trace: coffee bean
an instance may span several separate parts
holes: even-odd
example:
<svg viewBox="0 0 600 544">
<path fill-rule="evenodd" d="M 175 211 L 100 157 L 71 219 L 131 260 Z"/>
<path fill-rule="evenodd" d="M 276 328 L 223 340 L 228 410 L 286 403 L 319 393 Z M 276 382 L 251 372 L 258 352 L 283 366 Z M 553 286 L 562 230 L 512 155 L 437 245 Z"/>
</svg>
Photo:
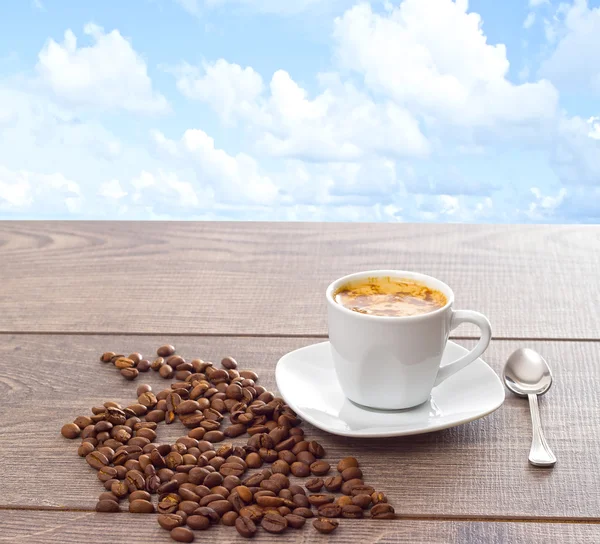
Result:
<svg viewBox="0 0 600 544">
<path fill-rule="evenodd" d="M 117 476 L 117 470 L 113 467 L 108 466 L 104 466 L 99 469 L 98 473 L 98 477 L 100 481 L 105 482 L 110 479 L 115 479 Z"/>
<path fill-rule="evenodd" d="M 337 504 L 343 507 L 349 505 L 353 504 L 353 497 L 347 496 L 348 495 L 343 495 L 336 500 Z"/>
<path fill-rule="evenodd" d="M 296 507 L 310 507 L 310 503 L 308 500 L 307 496 L 298 494 L 293 495 L 293 502 Z"/>
<path fill-rule="evenodd" d="M 284 504 L 284 499 L 275 496 L 259 495 L 255 496 L 255 500 L 258 505 L 267 508 L 276 508 Z"/>
<path fill-rule="evenodd" d="M 155 406 L 158 402 L 157 398 L 154 393 L 150 391 L 147 391 L 138 396 L 138 403 L 146 407 L 147 408 L 151 408 Z"/>
<path fill-rule="evenodd" d="M 333 502 L 336 498 L 332 495 L 328 494 L 312 494 L 307 497 L 311 505 L 317 506 L 321 506 L 321 505 Z"/>
<path fill-rule="evenodd" d="M 170 366 L 174 369 L 178 368 L 180 365 L 185 363 L 186 362 L 184 358 L 178 355 L 172 355 L 166 359 L 166 364 Z"/>
<path fill-rule="evenodd" d="M 299 462 L 305 463 L 305 464 L 309 465 L 313 464 L 316 460 L 315 456 L 310 452 L 308 451 L 300 451 L 300 452 L 296 454 L 297 460 Z"/>
<path fill-rule="evenodd" d="M 227 500 L 223 499 L 224 500 L 219 500 L 213 501 L 209 503 L 209 507 L 213 509 L 221 517 L 224 513 L 232 510 L 233 506 L 231 502 Z"/>
<path fill-rule="evenodd" d="M 342 473 L 342 472 L 348 468 L 353 467 L 358 467 L 359 465 L 357 460 L 353 457 L 348 457 L 339 461 L 337 468 L 338 472 Z"/>
<path fill-rule="evenodd" d="M 76 425 L 81 429 L 83 430 L 86 426 L 90 425 L 93 423 L 91 418 L 87 416 L 79 416 L 72 422 Z"/>
<path fill-rule="evenodd" d="M 288 526 L 297 529 L 301 528 L 305 525 L 306 521 L 306 518 L 296 514 L 290 513 L 284 516 L 288 523 Z"/>
<path fill-rule="evenodd" d="M 89 465 L 93 468 L 98 470 L 109 463 L 109 462 L 105 455 L 97 451 L 93 451 L 86 456 L 86 460 Z"/>
<path fill-rule="evenodd" d="M 164 358 L 160 357 L 158 357 L 151 363 L 150 368 L 155 371 L 159 371 L 161 367 L 165 364 Z"/>
<path fill-rule="evenodd" d="M 73 439 L 79 437 L 81 430 L 75 423 L 66 423 L 61 429 L 61 434 L 66 438 Z"/>
<path fill-rule="evenodd" d="M 174 376 L 174 371 L 172 367 L 167 364 L 165 364 L 160 367 L 159 372 L 160 376 L 164 379 L 170 379 Z"/>
<path fill-rule="evenodd" d="M 111 487 L 114 482 L 118 482 L 119 480 L 112 478 L 114 479 L 110 479 L 105 482 L 104 483 L 104 487 L 107 491 L 111 491 Z"/>
<path fill-rule="evenodd" d="M 101 361 L 105 363 L 111 362 L 111 361 L 116 354 L 113 352 L 104 352 L 100 358 Z"/>
<path fill-rule="evenodd" d="M 323 518 L 322 517 L 314 520 L 313 523 L 313 527 L 318 531 L 325 534 L 328 534 L 334 531 L 339 526 L 339 522 L 333 519 Z"/>
<path fill-rule="evenodd" d="M 210 507 L 205 506 L 201 506 L 194 511 L 194 515 L 201 515 L 206 517 L 214 524 L 218 523 L 221 517 Z"/>
<path fill-rule="evenodd" d="M 207 495 L 206 495 L 202 498 L 200 502 L 200 506 L 206 506 L 212 502 L 220 500 L 224 500 L 225 497 L 219 494 L 211 493 Z"/>
<path fill-rule="evenodd" d="M 293 514 L 301 516 L 305 518 L 312 518 L 314 515 L 314 513 L 310 508 L 306 507 L 297 507 L 299 508 L 295 508 L 292 512 Z"/>
<path fill-rule="evenodd" d="M 157 350 L 157 355 L 161 357 L 169 357 L 175 353 L 175 347 L 171 345 L 165 344 L 167 345 L 160 346 Z"/>
<path fill-rule="evenodd" d="M 368 508 L 370 505 L 372 501 L 371 496 L 367 494 L 360 494 L 352 497 L 352 502 L 353 504 L 358 506 L 363 509 Z"/>
<path fill-rule="evenodd" d="M 394 509 L 390 504 L 386 503 L 379 503 L 371 508 L 371 517 L 375 519 L 395 519 L 395 513 Z"/>
<path fill-rule="evenodd" d="M 222 359 L 221 363 L 224 368 L 229 369 L 235 369 L 237 368 L 237 364 L 236 360 L 232 357 L 226 357 Z"/>
<path fill-rule="evenodd" d="M 140 372 L 148 372 L 150 369 L 151 365 L 150 361 L 146 359 L 142 359 L 137 365 L 136 369 Z"/>
<path fill-rule="evenodd" d="M 307 464 L 297 461 L 291 464 L 291 472 L 294 476 L 304 478 L 310 475 L 310 468 Z"/>
<path fill-rule="evenodd" d="M 241 536 L 246 538 L 250 538 L 254 536 L 257 532 L 257 528 L 254 522 L 251 518 L 245 516 L 241 516 L 236 519 L 235 524 L 236 529 Z"/>
<path fill-rule="evenodd" d="M 134 501 L 135 500 L 142 500 L 151 501 L 151 496 L 149 492 L 142 490 L 136 490 L 130 494 L 128 498 L 130 502 Z"/>
<path fill-rule="evenodd" d="M 355 496 L 365 494 L 371 495 L 374 491 L 373 487 L 366 485 L 357 485 L 352 487 L 350 495 Z"/>
<path fill-rule="evenodd" d="M 179 403 L 175 410 L 177 414 L 181 415 L 190 414 L 196 412 L 200 407 L 197 401 L 193 400 L 186 400 Z"/>
<path fill-rule="evenodd" d="M 285 531 L 287 527 L 288 523 L 286 519 L 282 515 L 271 513 L 265 515 L 261 521 L 261 527 L 266 531 L 270 533 L 279 534 Z"/>
<path fill-rule="evenodd" d="M 363 509 L 359 505 L 352 504 L 346 505 L 342 507 L 342 517 L 347 518 L 354 519 L 358 519 L 363 517 Z"/>
<path fill-rule="evenodd" d="M 120 498 L 125 497 L 129 493 L 129 489 L 128 484 L 124 481 L 118 481 L 118 480 L 113 482 L 110 488 L 111 492 L 116 496 Z"/>
<path fill-rule="evenodd" d="M 208 441 L 213 443 L 217 443 L 222 441 L 226 438 L 223 432 L 218 430 L 214 430 L 207 432 L 204 437 L 204 439 Z"/>
<path fill-rule="evenodd" d="M 305 487 L 310 491 L 314 493 L 320 491 L 324 484 L 324 482 L 322 478 L 311 478 L 305 483 Z"/>
<path fill-rule="evenodd" d="M 223 480 L 223 476 L 219 473 L 218 472 L 214 472 L 209 474 L 204 478 L 203 484 L 209 488 L 211 488 L 222 484 Z"/>
<path fill-rule="evenodd" d="M 161 410 L 153 410 L 149 412 L 148 412 L 145 417 L 146 421 L 150 422 L 154 422 L 156 423 L 164 421 L 165 417 L 165 412 Z"/>
<path fill-rule="evenodd" d="M 81 457 L 85 457 L 90 453 L 94 451 L 94 445 L 88 442 L 84 442 L 79 446 L 78 451 L 78 455 Z"/>
<path fill-rule="evenodd" d="M 245 433 L 246 431 L 246 426 L 240 423 L 232 425 L 231 425 L 224 429 L 224 435 L 227 437 L 232 438 L 237 437 Z"/>
<path fill-rule="evenodd" d="M 322 476 L 328 473 L 330 469 L 330 464 L 325 461 L 320 460 L 316 461 L 310 465 L 310 469 L 312 473 L 316 476 Z"/>
<path fill-rule="evenodd" d="M 137 378 L 139 374 L 139 371 L 135 368 L 125 368 L 120 370 L 120 372 L 123 377 L 128 380 L 131 381 Z"/>
<path fill-rule="evenodd" d="M 342 507 L 337 504 L 333 503 L 329 503 L 323 505 L 318 508 L 318 514 L 320 517 L 335 518 L 340 517 L 342 513 Z"/>
<path fill-rule="evenodd" d="M 280 473 L 285 475 L 289 475 L 290 471 L 290 467 L 288 463 L 280 459 L 273 463 L 272 468 L 273 473 Z"/>
<path fill-rule="evenodd" d="M 360 479 L 355 479 L 353 480 L 349 480 L 343 483 L 341 488 L 341 492 L 346 495 L 352 495 L 351 490 L 352 492 L 352 488 L 356 486 L 360 486 L 364 485 L 364 482 Z"/>
<path fill-rule="evenodd" d="M 308 447 L 308 451 L 313 454 L 316 458 L 321 458 L 325 456 L 325 451 L 323 447 L 317 442 L 315 441 L 311 441 Z"/>
<path fill-rule="evenodd" d="M 148 384 L 141 384 L 137 387 L 136 392 L 136 394 L 138 398 L 143 394 L 147 392 L 151 392 L 152 391 L 152 387 Z"/>
<path fill-rule="evenodd" d="M 130 502 L 129 507 L 129 512 L 134 513 L 154 513 L 155 509 L 154 505 L 149 500 L 139 499 L 135 499 Z"/>
<path fill-rule="evenodd" d="M 295 461 L 296 463 L 296 456 L 289 450 L 278 451 L 278 456 L 280 460 L 285 461 L 291 468 L 291 466 Z"/>
<path fill-rule="evenodd" d="M 237 519 L 238 519 L 239 515 L 238 513 L 233 511 L 229 511 L 224 514 L 221 518 L 221 523 L 226 526 L 234 526 Z"/>
<path fill-rule="evenodd" d="M 354 479 L 361 479 L 363 478 L 363 474 L 360 468 L 356 467 L 349 467 L 342 471 L 341 475 L 343 480 L 346 481 Z"/>
<path fill-rule="evenodd" d="M 158 512 L 162 514 L 171 514 L 175 513 L 178 509 L 178 505 L 176 502 L 170 501 L 162 501 L 158 503 Z"/>
<path fill-rule="evenodd" d="M 173 540 L 177 542 L 190 543 L 194 541 L 195 537 L 193 532 L 189 529 L 185 527 L 177 527 L 171 530 L 170 535 Z"/>
<path fill-rule="evenodd" d="M 243 370 L 241 371 L 240 372 L 240 376 L 245 379 L 251 379 L 256 382 L 257 380 L 258 382 L 258 374 L 252 371 L 248 370 Z"/>
<path fill-rule="evenodd" d="M 143 358 L 143 357 L 140 353 L 136 352 L 135 353 L 131 353 L 128 357 L 130 359 L 137 365 Z"/>
<path fill-rule="evenodd" d="M 174 514 L 158 514 L 157 520 L 160 526 L 164 529 L 169 531 L 184 524 L 184 521 L 181 516 Z"/>
<path fill-rule="evenodd" d="M 133 368 L 137 364 L 132 359 L 125 357 L 119 357 L 114 363 L 115 366 L 119 369 Z"/>
<path fill-rule="evenodd" d="M 115 502 L 119 502 L 120 498 L 116 497 L 112 492 L 107 491 L 102 493 L 99 496 L 99 501 L 104 500 L 111 500 Z"/>
<path fill-rule="evenodd" d="M 371 499 L 374 505 L 382 503 L 388 503 L 387 498 L 383 493 L 379 492 L 375 492 L 371 494 Z"/>
<path fill-rule="evenodd" d="M 200 515 L 192 515 L 187 518 L 186 522 L 189 527 L 194 530 L 207 530 L 211 525 L 210 519 L 204 516 Z"/>
<path fill-rule="evenodd" d="M 339 491 L 343 483 L 342 477 L 338 475 L 338 476 L 327 477 L 324 481 L 324 485 L 328 492 L 332 492 Z"/>
<path fill-rule="evenodd" d="M 103 512 L 101 513 L 110 512 L 120 512 L 120 507 L 118 503 L 112 500 L 99 500 L 97 503 L 95 508 L 96 512 Z"/>
</svg>

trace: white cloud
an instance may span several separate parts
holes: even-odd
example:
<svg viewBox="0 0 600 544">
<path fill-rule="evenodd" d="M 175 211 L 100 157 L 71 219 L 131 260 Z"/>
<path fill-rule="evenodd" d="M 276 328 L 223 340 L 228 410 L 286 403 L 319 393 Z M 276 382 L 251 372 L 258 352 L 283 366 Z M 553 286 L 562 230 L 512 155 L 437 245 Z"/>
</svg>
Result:
<svg viewBox="0 0 600 544">
<path fill-rule="evenodd" d="M 84 200 L 79 185 L 75 182 L 66 178 L 61 173 L 43 174 L 23 170 L 12 171 L 0 164 L 0 212 L 12 212 L 31 213 L 43 215 L 53 215 L 70 214 L 80 212 Z"/>
<path fill-rule="evenodd" d="M 535 22 L 536 18 L 536 16 L 534 12 L 530 12 L 524 21 L 523 26 L 526 30 L 532 27 Z"/>
<path fill-rule="evenodd" d="M 118 179 L 112 179 L 101 184 L 98 190 L 98 195 L 109 199 L 115 200 L 119 200 L 127 196 L 128 192 L 124 191 Z"/>
<path fill-rule="evenodd" d="M 345 5 L 350 4 L 353 0 L 296 0 L 292 1 L 278 0 L 204 0 L 204 4 L 208 8 L 226 7 L 230 5 L 237 6 L 265 13 L 281 14 L 286 15 L 296 14 L 314 8 L 332 7 L 330 5 Z"/>
<path fill-rule="evenodd" d="M 213 139 L 200 129 L 187 129 L 183 135 L 180 141 L 176 142 L 168 139 L 158 132 L 154 133 L 155 141 L 158 147 L 174 158 L 178 158 L 180 166 L 189 168 L 193 170 L 197 180 L 201 183 L 209 185 L 223 202 L 243 202 L 267 204 L 276 199 L 278 191 L 272 180 L 261 172 L 257 162 L 249 155 L 242 153 L 232 156 L 221 149 L 216 148 Z"/>
<path fill-rule="evenodd" d="M 587 0 L 574 0 L 573 4 L 561 4 L 558 9 L 553 23 L 547 22 L 547 36 L 551 42 L 558 40 L 556 47 L 548 59 L 542 63 L 539 72 L 542 76 L 550 79 L 561 88 L 572 90 L 590 90 L 596 93 L 600 93 L 600 65 L 598 61 L 598 51 L 600 51 L 600 8 L 589 9 Z"/>
<path fill-rule="evenodd" d="M 565 188 L 561 188 L 555 196 L 543 195 L 541 189 L 532 186 L 531 191 L 535 199 L 530 204 L 526 214 L 531 220 L 540 221 L 553 216 L 565 199 L 567 192 Z"/>
<path fill-rule="evenodd" d="M 101 27 L 91 23 L 84 26 L 84 34 L 93 40 L 93 45 L 77 47 L 77 38 L 71 30 L 65 31 L 63 44 L 50 39 L 39 53 L 38 58 L 37 70 L 42 81 L 51 88 L 56 95 L 75 105 L 87 106 L 109 110 L 126 110 L 139 113 L 161 113 L 169 110 L 169 106 L 165 97 L 153 89 L 145 61 L 132 47 L 129 41 L 116 30 L 106 34 Z"/>
<path fill-rule="evenodd" d="M 32 6 L 39 11 L 44 12 L 47 10 L 41 0 L 32 0 Z"/>
<path fill-rule="evenodd" d="M 193 15 L 198 16 L 200 13 L 200 4 L 199 0 L 175 0 L 177 4 L 178 4 L 186 11 Z"/>
<path fill-rule="evenodd" d="M 437 120 L 459 126 L 484 127 L 533 123 L 554 117 L 558 96 L 553 86 L 547 81 L 514 85 L 507 78 L 509 67 L 504 44 L 490 45 L 482 31 L 480 15 L 468 12 L 466 0 L 455 2 L 448 0 L 406 0 L 388 14 L 376 14 L 368 4 L 360 4 L 349 10 L 334 22 L 338 56 L 343 65 L 361 75 L 367 86 L 375 92 L 391 98 L 414 113 L 433 117 Z"/>
<path fill-rule="evenodd" d="M 529 0 L 529 6 L 533 8 L 536 7 L 540 6 L 540 5 L 549 3 L 549 0 Z"/>
<path fill-rule="evenodd" d="M 375 155 L 394 156 L 426 156 L 429 152 L 429 145 L 416 119 L 405 109 L 389 101 L 376 103 L 352 84 L 343 82 L 337 74 L 321 74 L 320 81 L 322 92 L 313 98 L 283 70 L 277 71 L 270 80 L 269 93 L 263 92 L 265 88 L 261 76 L 251 68 L 244 68 L 221 59 L 213 64 L 205 64 L 203 73 L 186 67 L 180 74 L 177 85 L 187 96 L 208 102 L 227 124 L 239 118 L 260 134 L 257 143 L 258 149 L 269 155 L 320 161 L 350 161 Z"/>
<path fill-rule="evenodd" d="M 591 117 L 587 120 L 590 127 L 590 130 L 588 134 L 591 139 L 600 140 L 600 117 Z"/>
<path fill-rule="evenodd" d="M 189 98 L 201 100 L 211 105 L 225 122 L 230 123 L 237 117 L 245 118 L 252 117 L 256 114 L 257 102 L 264 89 L 262 77 L 250 67 L 244 68 L 236 64 L 231 64 L 221 58 L 213 64 L 204 62 L 201 70 L 185 63 L 175 71 L 178 75 L 177 86 L 182 93 Z"/>
</svg>

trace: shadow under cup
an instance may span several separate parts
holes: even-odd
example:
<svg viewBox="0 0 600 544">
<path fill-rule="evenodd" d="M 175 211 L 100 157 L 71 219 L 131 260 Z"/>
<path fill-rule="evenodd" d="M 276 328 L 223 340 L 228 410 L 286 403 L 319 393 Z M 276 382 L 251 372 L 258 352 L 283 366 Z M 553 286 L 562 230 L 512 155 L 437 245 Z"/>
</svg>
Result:
<svg viewBox="0 0 600 544">
<path fill-rule="evenodd" d="M 376 409 L 392 410 L 411 408 L 427 401 L 435 384 L 443 354 L 452 325 L 454 295 L 451 289 L 444 283 L 432 277 L 414 272 L 391 270 L 376 270 L 349 275 L 334 281 L 326 290 L 329 335 L 335 369 L 341 388 L 348 399 L 357 404 Z M 336 291 L 345 285 L 369 278 L 381 277 L 416 281 L 443 293 L 447 302 L 443 307 L 415 316 L 380 316 L 363 314 L 349 309 L 336 302 L 334 298 Z"/>
</svg>

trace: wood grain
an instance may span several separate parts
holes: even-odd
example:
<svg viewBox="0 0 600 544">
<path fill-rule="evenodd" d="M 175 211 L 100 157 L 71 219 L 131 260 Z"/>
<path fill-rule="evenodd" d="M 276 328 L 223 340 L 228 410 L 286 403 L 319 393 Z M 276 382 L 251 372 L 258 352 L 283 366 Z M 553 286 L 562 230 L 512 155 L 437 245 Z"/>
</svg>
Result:
<svg viewBox="0 0 600 544">
<path fill-rule="evenodd" d="M 565 519 L 586 520 L 599 518 L 600 474 L 593 464 L 600 450 L 600 437 L 596 431 L 600 412 L 600 394 L 597 387 L 600 377 L 600 342 L 528 342 L 546 356 L 555 373 L 555 385 L 541 401 L 542 420 L 549 441 L 559 460 L 554 470 L 544 470 L 527 465 L 531 432 L 527 402 L 509 395 L 502 408 L 485 419 L 445 431 L 412 437 L 359 440 L 329 435 L 305 424 L 307 434 L 322 442 L 332 462 L 351 453 L 361 461 L 367 482 L 386 493 L 400 515 L 414 517 L 466 518 Z M 3 485 L 0 506 L 92 508 L 102 487 L 93 470 L 75 453 L 79 441 L 68 441 L 59 435 L 61 425 L 89 411 L 90 407 L 110 399 L 129 404 L 134 398 L 135 386 L 146 381 L 161 389 L 169 384 L 152 372 L 136 382 L 126 382 L 112 366 L 98 362 L 99 354 L 107 349 L 127 353 L 136 350 L 149 355 L 162 343 L 173 339 L 182 355 L 217 361 L 224 355 L 234 355 L 243 367 L 257 370 L 265 387 L 274 388 L 274 367 L 281 354 L 316 341 L 310 338 L 152 337 L 74 335 L 30 335 L 3 335 L 0 350 L 0 396 L 2 403 L 0 454 L 2 461 Z M 486 357 L 497 373 L 508 355 L 522 342 L 494 340 Z M 160 440 L 174 440 L 183 428 L 162 426 Z"/>
<path fill-rule="evenodd" d="M 340 528 L 329 536 L 320 535 L 311 527 L 306 527 L 301 530 L 288 530 L 283 537 L 269 534 L 261 530 L 252 541 L 256 542 L 273 543 L 282 541 L 299 544 L 320 543 L 376 542 L 382 544 L 412 544 L 416 542 L 426 542 L 430 544 L 507 544 L 592 543 L 600 541 L 600 525 L 590 524 L 518 523 L 489 523 L 481 522 L 397 520 L 393 521 L 341 520 Z M 172 543 L 168 533 L 160 528 L 155 520 L 155 515 L 111 514 L 99 514 L 92 512 L 69 512 L 0 510 L 0 543 L 61 544 L 68 542 L 87 542 L 91 544 L 110 544 L 127 542 L 129 544 Z M 205 532 L 196 532 L 196 541 L 224 542 L 240 544 L 249 540 L 241 538 L 233 528 L 218 525 Z"/>
<path fill-rule="evenodd" d="M 600 294 L 600 226 L 542 226 L 273 223 L 0 222 L 0 331 L 274 335 L 326 335 L 324 291 L 329 282 L 344 274 L 367 269 L 388 268 L 416 270 L 441 278 L 456 290 L 456 307 L 480 310 L 490 318 L 497 338 L 600 338 L 600 314 L 596 309 Z M 456 334 L 472 337 L 477 331 L 466 327 Z"/>
</svg>

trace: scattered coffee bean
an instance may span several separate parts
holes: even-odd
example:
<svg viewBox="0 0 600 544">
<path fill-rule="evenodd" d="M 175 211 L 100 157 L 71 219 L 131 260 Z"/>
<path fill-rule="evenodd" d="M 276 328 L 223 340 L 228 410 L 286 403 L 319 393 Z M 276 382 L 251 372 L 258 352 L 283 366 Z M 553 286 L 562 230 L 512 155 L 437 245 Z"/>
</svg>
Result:
<svg viewBox="0 0 600 544">
<path fill-rule="evenodd" d="M 139 374 L 139 372 L 137 368 L 125 368 L 120 370 L 120 372 L 123 377 L 128 380 L 131 381 L 137 378 Z"/>
<path fill-rule="evenodd" d="M 81 430 L 75 423 L 66 423 L 61 429 L 61 434 L 66 438 L 73 439 L 79 437 Z"/>
<path fill-rule="evenodd" d="M 371 496 L 372 495 L 364 494 L 359 494 L 352 497 L 352 504 L 356 505 L 363 509 L 365 509 L 369 507 L 372 501 Z"/>
<path fill-rule="evenodd" d="M 237 512 L 233 511 L 229 511 L 224 514 L 221 518 L 221 522 L 223 525 L 230 526 L 234 526 L 237 519 L 238 519 L 239 515 Z"/>
<path fill-rule="evenodd" d="M 338 463 L 337 468 L 338 472 L 342 473 L 345 469 L 352 467 L 358 467 L 359 465 L 357 460 L 353 457 L 348 457 L 343 459 Z"/>
<path fill-rule="evenodd" d="M 261 527 L 266 531 L 270 533 L 279 534 L 285 531 L 288 525 L 287 521 L 284 517 L 279 514 L 271 513 L 267 513 L 261 521 Z"/>
<path fill-rule="evenodd" d="M 296 514 L 290 513 L 284 516 L 288 523 L 288 526 L 296 529 L 300 529 L 304 526 L 306 522 L 306 518 Z"/>
<path fill-rule="evenodd" d="M 374 505 L 376 505 L 382 503 L 387 503 L 387 498 L 383 493 L 379 492 L 375 492 L 371 494 L 371 499 Z"/>
<path fill-rule="evenodd" d="M 340 490 L 343 483 L 342 477 L 338 475 L 339 476 L 335 476 L 329 477 L 324 480 L 324 485 L 327 491 L 331 492 L 335 492 Z"/>
<path fill-rule="evenodd" d="M 330 503 L 322 505 L 318 508 L 318 515 L 321 517 L 332 518 L 336 518 L 341 516 L 342 511 L 342 507 L 337 504 L 333 503 Z"/>
<path fill-rule="evenodd" d="M 158 514 L 157 520 L 160 526 L 164 529 L 169 531 L 184 524 L 184 520 L 181 516 L 174 514 Z"/>
<path fill-rule="evenodd" d="M 235 369 L 237 368 L 237 364 L 236 360 L 232 357 L 226 357 L 222 359 L 221 363 L 224 368 L 229 369 Z"/>
<path fill-rule="evenodd" d="M 110 500 L 99 500 L 97 503 L 95 508 L 96 512 L 100 512 L 104 513 L 111 512 L 120 512 L 120 507 L 117 501 Z"/>
<path fill-rule="evenodd" d="M 348 495 L 343 495 L 336 500 L 337 504 L 343 507 L 349 505 L 353 504 L 353 497 L 347 496 Z"/>
<path fill-rule="evenodd" d="M 360 468 L 356 467 L 349 467 L 342 471 L 341 475 L 343 480 L 346 481 L 354 479 L 361 479 L 363 478 L 363 474 Z"/>
<path fill-rule="evenodd" d="M 321 505 L 333 502 L 336 498 L 332 495 L 328 494 L 312 494 L 308 496 L 309 503 L 315 506 L 321 506 Z"/>
<path fill-rule="evenodd" d="M 312 473 L 316 476 L 322 476 L 328 473 L 330 469 L 330 464 L 325 461 L 320 460 L 314 462 L 310 465 L 310 469 Z"/>
<path fill-rule="evenodd" d="M 157 349 L 157 355 L 160 357 L 168 357 L 172 356 L 175 352 L 175 347 L 167 344 L 162 346 Z"/>
<path fill-rule="evenodd" d="M 291 472 L 294 476 L 302 478 L 306 477 L 310 475 L 310 468 L 307 464 L 297 461 L 291 464 Z"/>
<path fill-rule="evenodd" d="M 97 451 L 93 451 L 86 456 L 86 460 L 89 465 L 93 468 L 98 470 L 104 466 L 108 464 L 108 460 L 105 455 Z"/>
<path fill-rule="evenodd" d="M 158 357 L 151 363 L 150 368 L 155 371 L 159 371 L 161 367 L 165 364 L 165 362 L 164 358 L 160 357 Z"/>
<path fill-rule="evenodd" d="M 83 442 L 80 447 L 79 445 L 78 451 L 78 455 L 81 457 L 85 457 L 95 449 L 94 445 L 89 442 Z"/>
<path fill-rule="evenodd" d="M 305 483 L 305 487 L 310 491 L 314 493 L 315 493 L 321 490 L 324 484 L 324 482 L 322 478 L 311 478 Z"/>
<path fill-rule="evenodd" d="M 170 379 L 172 378 L 174 374 L 174 370 L 173 369 L 170 365 L 164 364 L 159 369 L 159 373 L 162 378 L 166 379 Z"/>
<path fill-rule="evenodd" d="M 308 507 L 297 507 L 299 508 L 295 508 L 292 512 L 293 514 L 301 516 L 305 518 L 312 518 L 314 515 L 313 510 Z"/>
<path fill-rule="evenodd" d="M 100 360 L 105 363 L 111 362 L 111 361 L 116 354 L 113 352 L 106 352 L 101 356 Z"/>
<path fill-rule="evenodd" d="M 142 359 L 137 365 L 136 369 L 140 372 L 148 372 L 150 369 L 151 365 L 150 361 L 146 359 Z"/>
<path fill-rule="evenodd" d="M 189 527 L 194 530 L 206 530 L 211 526 L 211 522 L 209 518 L 205 516 L 199 515 L 191 515 L 187 518 L 186 522 Z"/>
<path fill-rule="evenodd" d="M 236 519 L 235 524 L 236 529 L 240 535 L 246 538 L 250 538 L 254 536 L 257 532 L 257 528 L 253 520 L 249 517 L 241 516 Z"/>
<path fill-rule="evenodd" d="M 395 519 L 395 513 L 394 509 L 390 504 L 386 503 L 379 503 L 371 508 L 371 517 L 375 519 Z"/>
<path fill-rule="evenodd" d="M 137 499 L 131 501 L 129 505 L 129 512 L 134 513 L 154 513 L 155 509 L 154 505 L 148 500 L 141 499 Z"/>
<path fill-rule="evenodd" d="M 190 543 L 194 541 L 195 537 L 193 532 L 189 529 L 185 527 L 177 527 L 171 530 L 170 535 L 173 540 L 177 542 Z"/>
<path fill-rule="evenodd" d="M 363 518 L 363 509 L 359 506 L 354 504 L 350 504 L 342 507 L 342 517 L 347 518 L 354 519 Z"/>
<path fill-rule="evenodd" d="M 337 520 L 325 518 L 318 518 L 313 521 L 313 527 L 318 531 L 325 534 L 328 534 L 334 531 L 339 526 L 339 522 Z"/>
</svg>

